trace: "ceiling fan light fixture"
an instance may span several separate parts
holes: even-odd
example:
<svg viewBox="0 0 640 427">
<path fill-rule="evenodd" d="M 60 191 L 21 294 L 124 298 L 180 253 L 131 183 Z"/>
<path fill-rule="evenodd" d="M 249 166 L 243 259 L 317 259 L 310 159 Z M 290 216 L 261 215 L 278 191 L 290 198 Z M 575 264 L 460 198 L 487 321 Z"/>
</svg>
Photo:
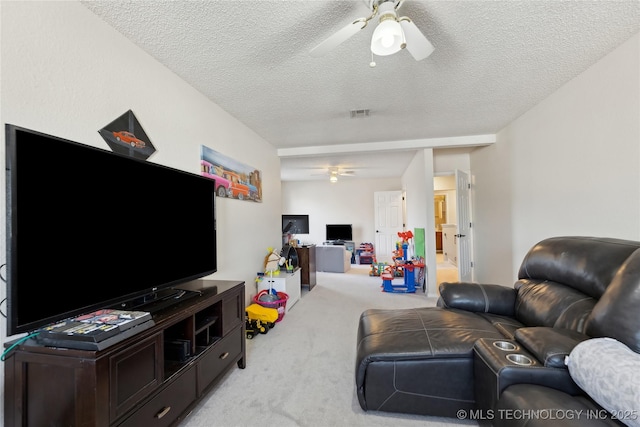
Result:
<svg viewBox="0 0 640 427">
<path fill-rule="evenodd" d="M 337 175 L 333 174 L 332 174 L 329 179 L 329 180 L 331 183 L 335 183 L 339 180 L 338 179 Z"/>
<path fill-rule="evenodd" d="M 381 14 L 378 26 L 374 31 L 371 42 L 371 51 L 376 55 L 381 56 L 385 56 L 393 54 L 404 48 L 407 45 L 402 27 L 398 21 L 392 1 L 381 4 Z"/>
</svg>

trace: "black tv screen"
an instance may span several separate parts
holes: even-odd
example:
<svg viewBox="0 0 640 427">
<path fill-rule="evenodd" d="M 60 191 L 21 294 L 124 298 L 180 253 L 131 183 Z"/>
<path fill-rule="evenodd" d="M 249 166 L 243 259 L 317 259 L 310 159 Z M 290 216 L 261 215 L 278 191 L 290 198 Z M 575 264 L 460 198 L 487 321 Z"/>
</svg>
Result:
<svg viewBox="0 0 640 427">
<path fill-rule="evenodd" d="M 326 241 L 352 241 L 352 224 L 326 224 Z"/>
<path fill-rule="evenodd" d="M 309 215 L 298 215 L 282 214 L 282 232 L 292 234 L 309 234 Z"/>
<path fill-rule="evenodd" d="M 213 273 L 217 270 L 215 211 L 215 182 L 210 179 L 11 125 L 6 125 L 7 295 L 7 335 L 33 331 L 45 325 L 83 313 L 112 306 Z"/>
</svg>

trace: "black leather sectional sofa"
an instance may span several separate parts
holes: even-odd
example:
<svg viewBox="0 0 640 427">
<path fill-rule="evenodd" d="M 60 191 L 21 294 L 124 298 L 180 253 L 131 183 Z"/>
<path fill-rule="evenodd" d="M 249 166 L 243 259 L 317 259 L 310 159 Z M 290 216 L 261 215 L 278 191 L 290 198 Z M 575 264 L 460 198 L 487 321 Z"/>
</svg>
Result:
<svg viewBox="0 0 640 427">
<path fill-rule="evenodd" d="M 359 321 L 355 373 L 357 398 L 363 410 L 399 412 L 478 420 L 482 424 L 505 426 L 623 425 L 575 383 L 565 362 L 575 347 L 586 340 L 609 337 L 629 349 L 640 363 L 640 293 L 640 242 L 608 238 L 582 237 L 554 237 L 542 241 L 532 247 L 521 264 L 517 281 L 513 287 L 472 283 L 441 283 L 438 307 L 388 310 L 373 309 L 363 312 Z"/>
</svg>

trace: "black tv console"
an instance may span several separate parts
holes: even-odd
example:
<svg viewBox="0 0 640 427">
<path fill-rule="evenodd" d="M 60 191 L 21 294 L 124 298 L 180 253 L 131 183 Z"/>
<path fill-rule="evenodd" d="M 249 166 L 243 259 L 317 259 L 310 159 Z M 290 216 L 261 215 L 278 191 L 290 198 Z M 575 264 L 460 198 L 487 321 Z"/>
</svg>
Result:
<svg viewBox="0 0 640 427">
<path fill-rule="evenodd" d="M 204 280 L 198 280 L 185 285 L 184 289 L 200 292 L 198 296 L 186 299 L 152 314 L 154 326 L 101 351 L 92 351 L 42 346 L 34 338 L 21 343 L 5 359 L 5 426 L 41 426 L 46 425 L 108 427 L 168 426 L 178 424 L 189 412 L 236 363 L 239 368 L 246 367 L 246 357 L 244 324 L 245 282 Z"/>
</svg>

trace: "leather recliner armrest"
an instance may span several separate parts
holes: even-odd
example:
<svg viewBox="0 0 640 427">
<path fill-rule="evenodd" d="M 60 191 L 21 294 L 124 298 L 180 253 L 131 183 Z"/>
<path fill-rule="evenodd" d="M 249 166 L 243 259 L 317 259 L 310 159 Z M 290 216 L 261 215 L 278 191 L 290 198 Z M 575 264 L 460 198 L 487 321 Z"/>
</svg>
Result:
<svg viewBox="0 0 640 427">
<path fill-rule="evenodd" d="M 455 308 L 473 312 L 478 312 L 489 313 L 508 316 L 514 316 L 517 291 L 515 289 L 499 285 L 464 282 L 442 282 L 439 287 L 440 297 L 438 301 L 438 307 Z"/>
<path fill-rule="evenodd" d="M 515 339 L 519 343 L 536 357 L 536 359 L 543 363 L 545 367 L 562 368 L 566 368 L 565 363 L 565 357 L 568 356 L 575 346 L 581 342 L 590 338 L 586 335 L 569 329 L 545 327 L 526 327 L 517 329 L 515 333 Z"/>
</svg>

